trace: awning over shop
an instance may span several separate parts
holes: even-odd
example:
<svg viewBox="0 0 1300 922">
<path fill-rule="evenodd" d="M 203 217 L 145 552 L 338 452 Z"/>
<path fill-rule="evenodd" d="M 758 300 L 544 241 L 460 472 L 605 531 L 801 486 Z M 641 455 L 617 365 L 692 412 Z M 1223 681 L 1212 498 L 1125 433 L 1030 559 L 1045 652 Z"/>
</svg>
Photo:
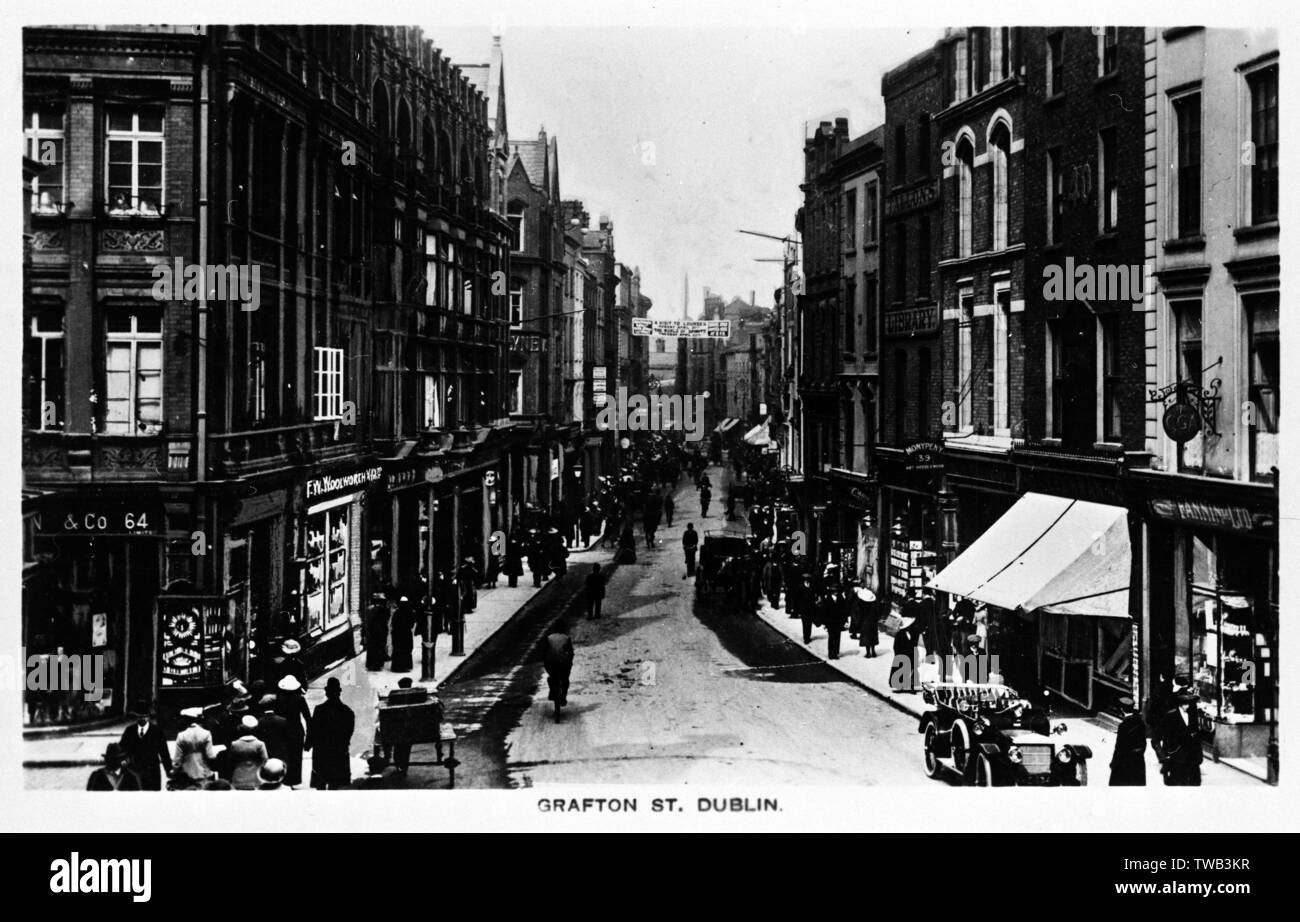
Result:
<svg viewBox="0 0 1300 922">
<path fill-rule="evenodd" d="M 721 433 L 725 433 L 738 424 L 739 420 L 732 418 L 725 418 L 722 422 L 718 424 L 715 431 Z"/>
<path fill-rule="evenodd" d="M 766 421 L 754 427 L 745 434 L 743 438 L 744 442 L 751 445 L 762 447 L 772 444 L 769 434 L 769 426 Z"/>
<path fill-rule="evenodd" d="M 1127 515 L 1125 508 L 1028 492 L 1002 517 L 931 581 L 931 587 L 952 594 L 965 596 L 999 608 L 1029 612 L 1039 610 L 1071 615 L 1130 618 L 1128 600 L 1131 560 Z"/>
</svg>

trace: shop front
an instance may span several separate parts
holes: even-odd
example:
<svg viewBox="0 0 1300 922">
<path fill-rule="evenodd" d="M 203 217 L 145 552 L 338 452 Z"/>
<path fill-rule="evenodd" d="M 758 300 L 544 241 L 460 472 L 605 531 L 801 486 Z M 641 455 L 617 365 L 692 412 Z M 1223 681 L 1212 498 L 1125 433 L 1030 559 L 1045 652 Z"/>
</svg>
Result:
<svg viewBox="0 0 1300 922">
<path fill-rule="evenodd" d="M 926 457 L 915 451 L 882 446 L 878 450 L 880 519 L 876 570 L 880 580 L 878 597 L 889 605 L 885 610 L 891 627 L 896 627 L 909 593 L 924 586 L 943 565 L 941 515 L 938 499 L 943 467 L 931 456 Z"/>
<path fill-rule="evenodd" d="M 937 590 L 987 606 L 987 638 L 983 652 L 990 657 L 988 672 L 1022 691 L 1035 688 L 1048 689 L 1090 711 L 1110 704 L 1116 696 L 1133 693 L 1134 635 L 1129 595 L 1132 565 L 1127 508 L 1030 492 L 1023 496 L 928 584 Z"/>
<path fill-rule="evenodd" d="M 156 645 L 155 606 L 161 582 L 163 537 L 166 533 L 163 503 L 147 493 L 139 497 L 102 497 L 88 500 L 56 495 L 44 496 L 38 510 L 27 518 L 30 565 L 23 570 L 23 666 L 42 680 L 25 689 L 25 723 L 35 726 L 84 722 L 149 707 L 154 702 Z"/>
<path fill-rule="evenodd" d="M 877 560 L 879 537 L 876 507 L 876 483 L 873 477 L 834 468 L 830 473 L 833 525 L 831 533 L 833 545 L 831 556 L 840 565 L 842 576 L 855 580 L 858 586 L 879 592 Z"/>
<path fill-rule="evenodd" d="M 1277 722 L 1279 558 L 1275 496 L 1270 489 L 1245 485 L 1236 490 L 1226 486 L 1219 491 L 1203 485 L 1195 495 L 1174 489 L 1156 490 L 1148 495 L 1149 591 L 1149 694 L 1163 678 L 1189 677 L 1200 698 L 1199 709 L 1215 731 L 1207 746 L 1215 759 L 1239 760 L 1241 766 L 1264 778 L 1275 772 Z"/>
<path fill-rule="evenodd" d="M 317 674 L 338 659 L 354 654 L 361 646 L 362 617 L 366 601 L 363 593 L 370 578 L 368 549 L 361 537 L 369 533 L 366 517 L 370 512 L 368 494 L 382 486 L 383 466 L 374 463 L 308 477 L 303 487 L 295 540 L 298 596 L 298 635 L 309 674 Z M 374 503 L 383 502 L 376 492 Z"/>
</svg>

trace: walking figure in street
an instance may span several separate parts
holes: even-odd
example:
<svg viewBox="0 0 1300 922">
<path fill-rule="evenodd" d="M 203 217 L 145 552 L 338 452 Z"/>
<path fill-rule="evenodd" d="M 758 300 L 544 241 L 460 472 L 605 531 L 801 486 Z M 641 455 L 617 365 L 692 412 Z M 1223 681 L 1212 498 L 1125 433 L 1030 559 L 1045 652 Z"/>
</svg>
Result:
<svg viewBox="0 0 1300 922">
<path fill-rule="evenodd" d="M 1110 765 L 1111 772 L 1109 786 L 1144 786 L 1146 782 L 1146 768 L 1147 730 L 1141 714 L 1135 709 L 1133 698 L 1125 696 L 1118 700 L 1122 718 L 1117 729 L 1114 753 Z"/>
<path fill-rule="evenodd" d="M 828 636 L 828 658 L 833 660 L 839 657 L 841 637 L 847 620 L 846 598 L 839 582 L 840 570 L 836 565 L 828 565 L 823 574 L 825 588 L 821 600 L 822 617 Z"/>
<path fill-rule="evenodd" d="M 1172 700 L 1153 729 L 1152 742 L 1161 764 L 1161 772 L 1166 786 L 1199 786 L 1201 782 L 1201 765 L 1204 758 L 1201 746 L 1201 718 L 1198 706 L 1199 696 L 1191 687 L 1190 677 L 1175 678 Z"/>
<path fill-rule="evenodd" d="M 120 746 L 127 759 L 127 766 L 136 776 L 143 790 L 158 791 L 162 789 L 162 778 L 171 768 L 171 757 L 161 730 L 154 721 L 155 714 L 151 712 L 141 712 L 136 715 L 137 721 L 122 733 Z"/>
<path fill-rule="evenodd" d="M 686 574 L 684 578 L 690 578 L 695 576 L 696 564 L 696 557 L 699 540 L 698 534 L 695 530 L 693 523 L 688 523 L 681 540 L 686 564 Z"/>
<path fill-rule="evenodd" d="M 202 724 L 203 708 L 196 706 L 181 710 L 181 716 L 189 722 L 176 738 L 176 755 L 171 774 L 174 788 L 184 788 L 197 786 L 215 776 L 215 767 L 219 752 L 215 745 L 211 731 Z"/>
<path fill-rule="evenodd" d="M 103 766 L 92 771 L 87 782 L 86 791 L 140 791 L 141 787 L 138 779 L 130 769 L 126 767 L 126 757 L 119 742 L 110 742 L 102 756 Z"/>
<path fill-rule="evenodd" d="M 606 577 L 602 574 L 600 564 L 593 564 L 592 570 L 586 580 L 586 591 L 587 617 L 591 619 L 600 617 L 602 603 L 606 590 Z"/>
<path fill-rule="evenodd" d="M 672 528 L 673 522 L 673 517 L 675 509 L 675 501 L 670 491 L 664 496 L 663 504 L 664 518 L 668 527 Z"/>
<path fill-rule="evenodd" d="M 544 642 L 544 667 L 548 678 L 549 694 L 548 698 L 554 703 L 554 720 L 559 723 L 562 707 L 567 705 L 567 695 L 574 656 L 574 648 L 567 626 L 561 616 Z"/>
<path fill-rule="evenodd" d="M 324 790 L 336 790 L 347 787 L 351 784 L 349 746 L 355 723 L 354 711 L 341 701 L 341 681 L 332 675 L 325 685 L 326 701 L 317 706 L 312 717 L 309 742 L 314 752 L 312 776 L 312 787 Z"/>
<path fill-rule="evenodd" d="M 699 493 L 701 513 L 702 518 L 708 518 L 708 509 L 711 499 L 711 491 L 706 478 L 700 489 Z"/>
</svg>

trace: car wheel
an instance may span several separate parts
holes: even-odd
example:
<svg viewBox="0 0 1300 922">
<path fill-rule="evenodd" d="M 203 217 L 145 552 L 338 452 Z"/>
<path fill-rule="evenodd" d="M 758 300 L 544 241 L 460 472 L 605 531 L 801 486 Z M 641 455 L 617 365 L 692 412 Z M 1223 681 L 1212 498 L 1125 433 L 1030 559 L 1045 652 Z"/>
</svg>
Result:
<svg viewBox="0 0 1300 922">
<path fill-rule="evenodd" d="M 954 767 L 963 777 L 967 783 L 973 782 L 976 768 L 976 759 L 970 731 L 965 721 L 958 719 L 953 722 L 951 733 L 951 750 Z"/>
<path fill-rule="evenodd" d="M 936 724 L 932 722 L 927 725 L 924 737 L 924 751 L 925 773 L 931 779 L 939 779 L 943 769 L 937 753 L 938 731 Z"/>
<path fill-rule="evenodd" d="M 995 786 L 995 780 L 994 767 L 988 758 L 984 753 L 980 753 L 976 763 L 975 778 L 974 783 L 976 786 L 987 787 Z"/>
</svg>

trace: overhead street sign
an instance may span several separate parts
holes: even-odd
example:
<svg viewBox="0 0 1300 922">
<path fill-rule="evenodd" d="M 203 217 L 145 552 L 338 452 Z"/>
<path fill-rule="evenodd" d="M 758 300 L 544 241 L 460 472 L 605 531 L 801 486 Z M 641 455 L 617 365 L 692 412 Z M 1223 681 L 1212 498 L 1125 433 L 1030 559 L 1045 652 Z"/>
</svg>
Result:
<svg viewBox="0 0 1300 922">
<path fill-rule="evenodd" d="M 728 339 L 731 331 L 731 320 L 653 320 L 646 318 L 632 318 L 632 336 L 655 336 L 708 339 Z"/>
</svg>

